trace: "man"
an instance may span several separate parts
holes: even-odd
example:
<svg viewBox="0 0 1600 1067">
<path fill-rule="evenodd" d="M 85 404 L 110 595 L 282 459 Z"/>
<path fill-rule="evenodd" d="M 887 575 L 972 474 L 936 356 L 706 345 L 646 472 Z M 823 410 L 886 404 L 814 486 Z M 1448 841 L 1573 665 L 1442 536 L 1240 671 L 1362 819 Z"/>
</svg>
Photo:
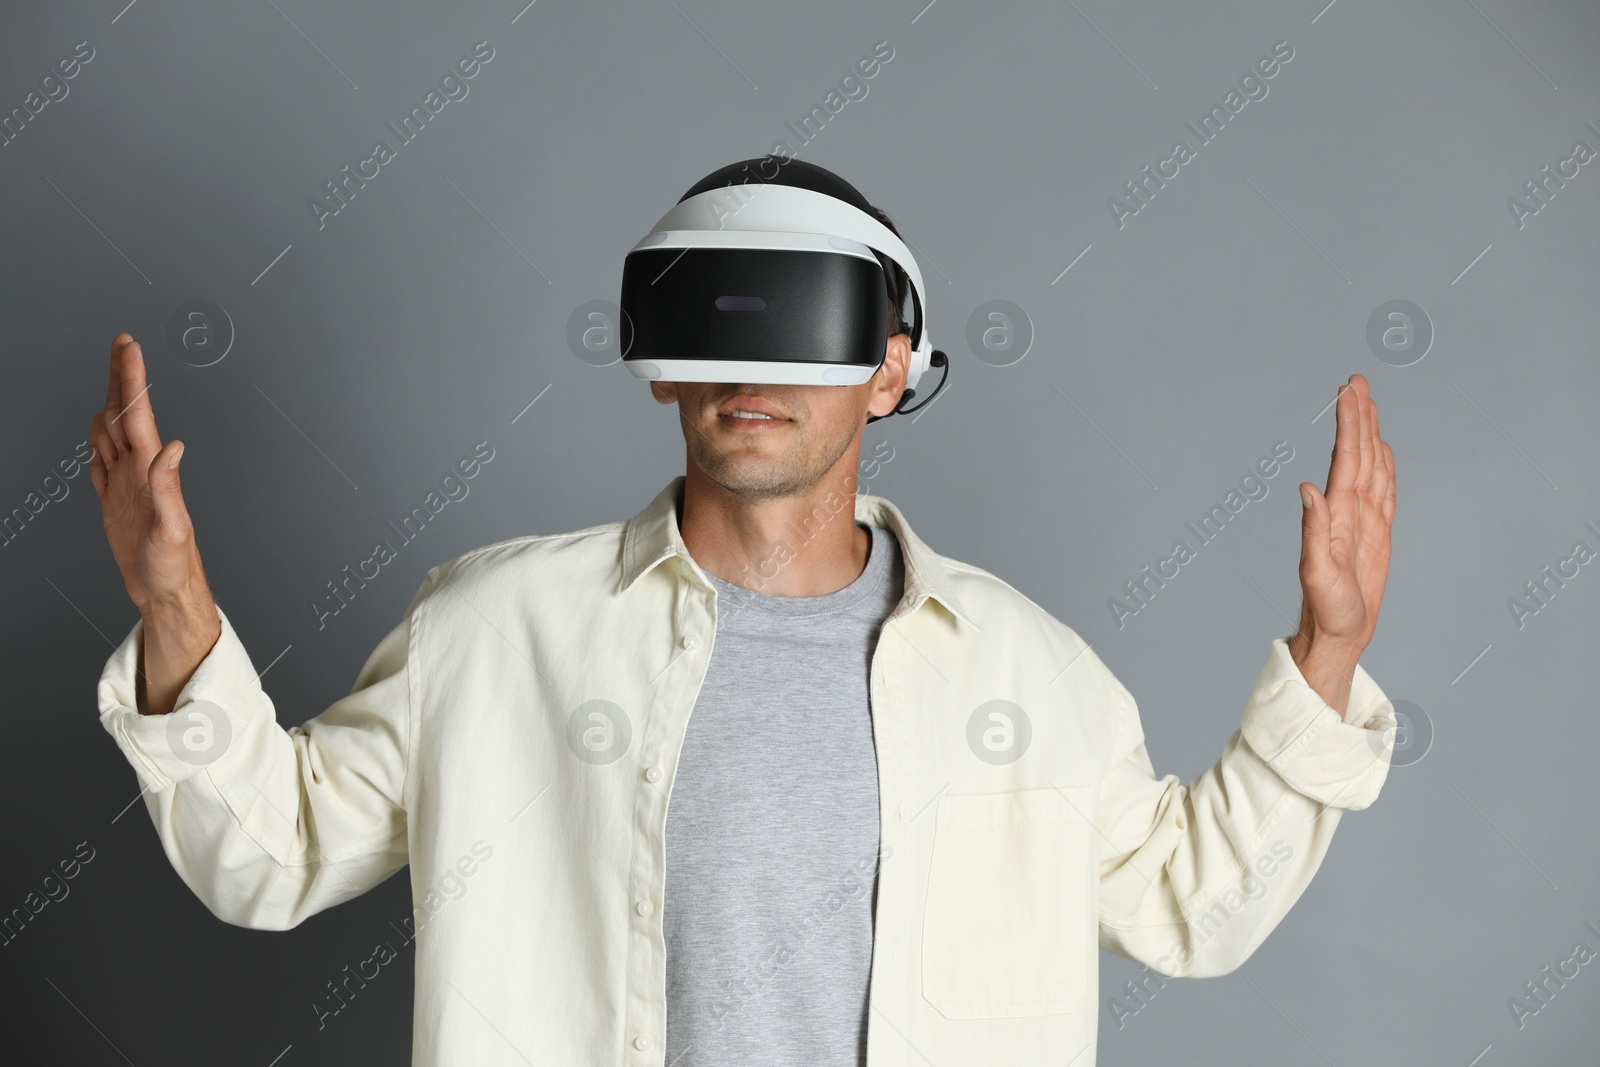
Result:
<svg viewBox="0 0 1600 1067">
<path fill-rule="evenodd" d="M 138 343 L 117 335 L 105 408 L 94 417 L 92 475 L 113 553 L 141 618 L 108 662 L 99 687 L 100 718 L 136 769 L 169 860 L 214 915 L 243 927 L 285 930 L 410 866 L 417 941 L 414 1064 L 939 1065 L 1094 1063 L 1098 946 L 1145 963 L 1162 976 L 1214 976 L 1238 967 L 1288 911 L 1320 864 L 1343 811 L 1369 807 L 1387 776 L 1394 713 L 1357 659 L 1372 637 L 1388 568 L 1395 466 L 1362 375 L 1341 386 L 1327 492 L 1303 482 L 1300 629 L 1273 642 L 1242 719 L 1215 765 L 1188 783 L 1154 776 L 1134 699 L 1076 633 L 992 574 L 934 553 L 888 499 L 857 492 L 864 424 L 897 409 L 910 357 L 897 278 L 886 276 L 891 313 L 880 370 L 859 387 L 652 381 L 655 399 L 678 407 L 687 467 L 632 519 L 564 534 L 510 538 L 437 566 L 365 664 L 351 693 L 299 727 L 281 728 L 242 643 L 209 591 L 178 481 L 181 442 L 159 440 Z M 348 978 L 312 1007 L 324 1022 L 360 991 Z"/>
</svg>

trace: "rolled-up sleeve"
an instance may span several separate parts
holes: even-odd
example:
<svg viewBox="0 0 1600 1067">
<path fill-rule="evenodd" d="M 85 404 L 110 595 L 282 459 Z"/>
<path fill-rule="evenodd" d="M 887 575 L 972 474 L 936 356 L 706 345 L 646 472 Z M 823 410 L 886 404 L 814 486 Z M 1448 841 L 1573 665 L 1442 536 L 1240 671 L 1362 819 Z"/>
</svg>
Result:
<svg viewBox="0 0 1600 1067">
<path fill-rule="evenodd" d="M 145 802 L 167 856 L 178 875 L 216 916 L 235 925 L 259 929 L 290 929 L 317 912 L 358 895 L 386 879 L 407 862 L 406 786 L 415 727 L 417 613 L 434 577 L 431 572 L 397 624 L 367 658 L 350 693 L 301 725 L 284 728 L 229 617 L 218 607 L 222 633 L 179 694 L 173 711 L 166 715 L 140 715 L 134 699 L 145 625 L 140 619 L 107 661 L 98 684 L 99 719 L 136 772 Z"/>
<path fill-rule="evenodd" d="M 1185 784 L 1172 774 L 1157 778 L 1147 752 L 1136 702 L 1102 663 L 1107 710 L 1121 739 L 1102 783 L 1098 821 L 1101 850 L 1099 911 L 1100 947 L 1145 964 L 1162 975 L 1198 977 L 1228 973 L 1248 958 L 1300 897 L 1325 856 L 1342 811 L 1365 809 L 1375 800 L 1387 776 L 1394 739 L 1394 708 L 1367 672 L 1357 665 L 1347 714 L 1343 718 L 1306 683 L 1282 638 L 1276 638 L 1236 729 L 1213 766 Z"/>
</svg>

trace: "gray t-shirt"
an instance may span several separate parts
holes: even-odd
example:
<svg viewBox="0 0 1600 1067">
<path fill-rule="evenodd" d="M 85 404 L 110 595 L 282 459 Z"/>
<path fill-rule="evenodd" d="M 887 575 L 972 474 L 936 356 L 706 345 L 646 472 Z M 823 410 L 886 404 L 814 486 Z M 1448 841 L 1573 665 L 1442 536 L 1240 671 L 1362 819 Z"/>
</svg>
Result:
<svg viewBox="0 0 1600 1067">
<path fill-rule="evenodd" d="M 663 919 L 666 948 L 667 1023 L 665 1062 L 673 1067 L 851 1067 L 864 1063 L 880 821 L 876 760 L 869 703 L 869 665 L 883 619 L 900 599 L 904 575 L 899 545 L 892 532 L 858 522 L 872 536 L 867 566 L 852 584 L 823 596 L 783 598 L 744 588 L 708 575 L 718 592 L 718 627 L 705 681 L 690 717 L 668 805 Z"/>
</svg>

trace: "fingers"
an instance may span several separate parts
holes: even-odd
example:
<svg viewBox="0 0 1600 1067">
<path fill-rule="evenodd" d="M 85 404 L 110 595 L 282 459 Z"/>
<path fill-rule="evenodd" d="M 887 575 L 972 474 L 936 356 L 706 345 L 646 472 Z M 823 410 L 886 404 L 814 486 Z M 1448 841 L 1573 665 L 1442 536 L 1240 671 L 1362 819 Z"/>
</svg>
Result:
<svg viewBox="0 0 1600 1067">
<path fill-rule="evenodd" d="M 106 403 L 106 410 L 114 412 L 121 408 L 120 391 L 121 386 L 119 352 L 122 347 L 133 339 L 129 333 L 121 332 L 113 340 L 111 349 L 110 370 Z"/>
<path fill-rule="evenodd" d="M 1366 492 L 1372 481 L 1376 452 L 1373 404 L 1370 397 L 1370 385 L 1362 375 L 1355 374 L 1351 376 L 1352 388 L 1359 387 L 1360 408 L 1359 415 L 1359 463 L 1354 487 L 1361 492 Z"/>
<path fill-rule="evenodd" d="M 154 451 L 162 446 L 162 440 L 155 431 L 155 411 L 150 404 L 150 387 L 144 376 L 144 354 L 138 341 L 129 341 L 118 353 L 122 367 L 122 383 L 118 389 L 123 406 L 109 416 L 110 430 L 124 451 Z"/>
<path fill-rule="evenodd" d="M 1382 437 L 1378 406 L 1368 393 L 1367 401 L 1372 459 L 1372 469 L 1365 485 L 1359 486 L 1379 511 L 1386 525 L 1392 525 L 1397 503 L 1397 490 L 1394 460 L 1392 448 Z"/>
<path fill-rule="evenodd" d="M 188 522 L 187 512 L 182 500 L 177 462 L 180 458 L 185 447 L 180 440 L 174 439 L 161 448 L 151 463 L 147 477 L 158 525 L 170 533 L 186 530 Z"/>
<path fill-rule="evenodd" d="M 1381 506 L 1381 512 L 1386 524 L 1392 525 L 1397 506 L 1397 485 L 1394 460 L 1392 450 L 1387 442 L 1380 441 L 1388 476 L 1386 491 Z"/>
<path fill-rule="evenodd" d="M 112 459 L 129 448 L 125 429 L 118 418 L 123 408 L 122 395 L 122 349 L 132 341 L 131 335 L 121 332 L 113 341 L 105 409 L 106 417 L 106 428 L 115 449 L 107 459 Z"/>
<path fill-rule="evenodd" d="M 1331 555 L 1331 513 L 1326 498 L 1316 488 L 1313 483 L 1305 482 L 1300 484 L 1301 499 L 1309 498 L 1312 506 L 1303 508 L 1301 574 L 1303 579 L 1319 573 Z"/>
<path fill-rule="evenodd" d="M 96 413 L 92 421 L 90 434 L 91 452 L 90 468 L 91 480 L 97 493 L 103 495 L 109 480 L 107 461 L 106 457 L 110 454 L 110 442 L 103 425 L 104 411 Z"/>
<path fill-rule="evenodd" d="M 1388 493 L 1389 483 L 1389 471 L 1384 451 L 1385 445 L 1381 438 L 1378 409 L 1376 402 L 1368 394 L 1368 403 L 1372 465 L 1368 480 L 1366 490 L 1370 498 L 1380 505 Z"/>
<path fill-rule="evenodd" d="M 158 450 L 161 446 L 149 397 L 141 346 L 136 342 L 129 342 L 122 351 L 121 393 L 123 408 L 112 421 L 122 427 L 122 439 L 135 450 L 146 451 Z"/>
<path fill-rule="evenodd" d="M 1356 376 L 1352 375 L 1349 383 L 1342 385 L 1336 402 L 1336 429 L 1326 493 L 1330 494 L 1354 487 L 1360 470 L 1361 398 L 1354 385 Z"/>
</svg>

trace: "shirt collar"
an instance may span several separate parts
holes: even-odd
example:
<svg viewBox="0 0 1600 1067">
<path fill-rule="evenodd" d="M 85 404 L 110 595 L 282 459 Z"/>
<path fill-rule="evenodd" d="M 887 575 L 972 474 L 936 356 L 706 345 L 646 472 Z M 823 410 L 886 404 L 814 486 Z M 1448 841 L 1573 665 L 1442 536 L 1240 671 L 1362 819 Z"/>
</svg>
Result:
<svg viewBox="0 0 1600 1067">
<path fill-rule="evenodd" d="M 972 629 L 977 629 L 954 592 L 951 576 L 940 557 L 916 536 L 902 512 L 888 499 L 871 494 L 855 494 L 855 519 L 887 530 L 896 535 L 902 548 L 905 583 L 903 603 L 907 612 L 914 610 L 930 597 Z M 646 573 L 670 557 L 680 557 L 690 572 L 704 577 L 682 540 L 676 512 L 687 477 L 680 475 L 672 479 L 640 512 L 627 522 L 623 542 L 619 591 L 625 593 Z"/>
</svg>

